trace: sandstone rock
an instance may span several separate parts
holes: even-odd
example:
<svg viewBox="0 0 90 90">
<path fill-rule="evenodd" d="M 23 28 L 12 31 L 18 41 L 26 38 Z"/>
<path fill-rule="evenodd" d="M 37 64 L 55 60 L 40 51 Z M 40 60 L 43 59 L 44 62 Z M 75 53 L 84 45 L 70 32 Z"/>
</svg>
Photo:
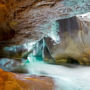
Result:
<svg viewBox="0 0 90 90">
<path fill-rule="evenodd" d="M 54 84 L 52 79 L 48 77 L 43 77 L 33 76 L 21 74 L 17 74 L 9 72 L 3 71 L 1 68 L 0 71 L 0 90 L 4 90 L 2 89 L 7 90 L 29 90 L 27 89 L 31 90 L 35 89 L 33 90 L 43 90 L 41 89 L 46 90 L 52 90 L 54 88 Z"/>
<path fill-rule="evenodd" d="M 75 0 L 53 0 L 55 1 L 49 0 L 44 1 L 42 0 L 36 0 L 38 1 L 31 0 L 33 1 L 27 0 L 7 0 L 1 0 L 0 3 L 0 11 L 1 13 L 0 20 L 1 34 L 3 35 L 0 35 L 1 37 L 1 41 L 5 40 L 5 41 L 0 43 L 3 45 L 5 44 L 9 45 L 14 44 L 18 44 L 26 42 L 29 40 L 37 40 L 46 35 L 48 30 L 45 30 L 46 33 L 44 35 L 43 30 L 45 28 L 40 28 L 49 22 L 51 22 L 59 19 L 73 16 L 77 14 L 88 12 L 90 10 L 89 0 L 79 0 L 81 1 Z"/>
<path fill-rule="evenodd" d="M 83 19 L 79 16 L 78 18 L 71 16 L 76 16 L 74 15 L 85 13 L 90 11 L 90 9 L 89 0 L 66 0 L 43 0 L 36 0 L 38 1 L 32 0 L 33 1 L 27 0 L 5 0 L 1 0 L 0 3 L 0 45 L 0 57 L 3 58 L 7 57 L 5 58 L 17 59 L 21 60 L 23 56 L 29 52 L 28 49 L 22 47 L 24 43 L 32 42 L 36 42 L 36 43 L 44 37 L 46 36 L 51 37 L 54 41 L 56 38 L 58 43 L 59 39 L 58 37 L 60 37 L 60 44 L 54 45 L 52 45 L 53 43 L 51 40 L 48 46 L 51 50 L 50 51 L 53 57 L 57 59 L 58 59 L 58 56 L 60 56 L 59 58 L 64 55 L 64 57 L 71 56 L 76 58 L 76 60 L 79 56 L 81 61 L 82 57 L 83 54 L 85 57 L 84 59 L 88 62 L 90 50 L 89 46 L 90 42 L 89 37 L 89 32 L 87 28 L 90 28 L 90 23 L 89 25 L 88 19 Z M 57 28 L 56 22 L 60 22 L 61 27 L 62 26 L 61 30 L 62 29 L 59 33 L 59 36 L 57 35 L 58 31 L 57 32 L 53 32 L 58 29 Z M 6 51 L 3 49 L 7 47 L 9 48 L 16 47 L 14 48 L 16 51 L 11 50 L 11 51 L 8 50 Z M 21 46 L 19 48 L 15 49 L 15 48 L 19 46 Z M 61 25 L 65 23 L 67 25 Z M 53 27 L 56 30 L 52 30 Z M 50 40 L 46 40 L 47 42 Z M 28 48 L 31 47 L 30 45 Z M 68 29 L 67 30 L 67 31 L 64 30 Z"/>
<path fill-rule="evenodd" d="M 89 50 L 90 52 L 90 42 L 89 38 L 90 34 L 88 33 L 90 33 L 89 29 L 89 25 L 83 20 L 78 17 L 73 17 L 71 18 L 58 20 L 60 27 L 59 31 L 59 35 L 61 39 L 60 38 L 61 42 L 59 44 L 53 45 L 53 44 L 51 45 L 48 43 L 52 41 L 47 42 L 48 45 L 52 55 L 52 56 L 57 60 L 55 61 L 59 63 L 61 59 L 61 61 L 62 63 L 64 59 L 65 64 L 68 59 L 69 58 L 73 58 L 77 60 L 80 64 L 85 64 L 89 65 L 90 63 L 89 59 L 90 59 L 89 55 L 90 56 Z"/>
</svg>

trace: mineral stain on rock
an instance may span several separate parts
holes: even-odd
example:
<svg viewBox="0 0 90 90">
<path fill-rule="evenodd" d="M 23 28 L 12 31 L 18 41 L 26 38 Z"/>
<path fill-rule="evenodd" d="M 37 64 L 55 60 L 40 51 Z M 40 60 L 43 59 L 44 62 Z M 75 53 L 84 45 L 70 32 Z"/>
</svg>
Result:
<svg viewBox="0 0 90 90">
<path fill-rule="evenodd" d="M 48 77 L 33 76 L 21 74 L 17 74 L 9 72 L 3 71 L 1 68 L 0 71 L 0 90 L 52 90 L 54 88 L 54 84 L 52 79 Z"/>
</svg>

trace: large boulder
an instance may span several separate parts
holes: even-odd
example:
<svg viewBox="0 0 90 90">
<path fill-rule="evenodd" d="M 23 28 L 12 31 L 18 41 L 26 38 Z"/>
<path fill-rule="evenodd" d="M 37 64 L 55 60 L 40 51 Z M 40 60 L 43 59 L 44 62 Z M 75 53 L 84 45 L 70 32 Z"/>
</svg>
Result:
<svg viewBox="0 0 90 90">
<path fill-rule="evenodd" d="M 55 45 L 53 44 L 51 40 L 47 39 L 46 42 L 47 40 L 47 44 L 50 50 L 52 55 L 55 59 L 57 64 L 59 63 L 68 62 L 72 62 L 70 61 L 74 60 L 76 64 L 76 62 L 77 60 L 77 63 L 84 64 L 85 64 L 89 65 L 90 63 L 90 42 L 89 37 L 90 35 L 89 24 L 88 20 L 87 22 L 84 21 L 82 17 L 78 16 L 79 17 L 73 17 L 65 19 L 58 20 L 58 22 L 60 26 L 59 31 L 60 43 Z"/>
</svg>

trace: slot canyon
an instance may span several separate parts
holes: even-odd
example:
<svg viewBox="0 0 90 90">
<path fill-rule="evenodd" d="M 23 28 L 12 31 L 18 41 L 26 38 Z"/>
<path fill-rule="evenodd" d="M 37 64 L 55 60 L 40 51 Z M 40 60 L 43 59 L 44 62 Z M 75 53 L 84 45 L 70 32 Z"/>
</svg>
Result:
<svg viewBox="0 0 90 90">
<path fill-rule="evenodd" d="M 90 90 L 90 77 L 89 79 L 90 73 L 90 0 L 0 0 L 0 90 Z"/>
</svg>

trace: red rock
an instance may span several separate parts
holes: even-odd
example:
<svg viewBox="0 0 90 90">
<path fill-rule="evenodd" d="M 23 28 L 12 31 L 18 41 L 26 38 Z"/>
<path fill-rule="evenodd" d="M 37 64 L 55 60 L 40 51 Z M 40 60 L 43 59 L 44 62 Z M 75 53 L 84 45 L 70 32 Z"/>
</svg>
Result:
<svg viewBox="0 0 90 90">
<path fill-rule="evenodd" d="M 4 90 L 2 89 L 7 90 L 52 90 L 54 85 L 54 84 L 51 78 L 47 77 L 32 76 L 28 75 L 21 74 L 17 74 L 9 72 L 3 71 L 1 68 L 0 71 L 0 90 Z"/>
</svg>

